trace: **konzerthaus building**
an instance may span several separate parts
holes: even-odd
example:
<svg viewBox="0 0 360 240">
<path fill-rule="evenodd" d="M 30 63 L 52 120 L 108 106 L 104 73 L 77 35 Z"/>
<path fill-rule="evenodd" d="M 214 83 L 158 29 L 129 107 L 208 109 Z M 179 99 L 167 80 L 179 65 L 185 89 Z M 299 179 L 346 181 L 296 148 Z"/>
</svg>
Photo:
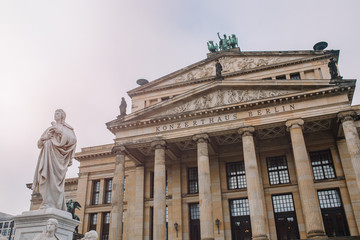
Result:
<svg viewBox="0 0 360 240">
<path fill-rule="evenodd" d="M 105 125 L 115 136 L 115 144 L 84 148 L 75 156 L 80 165 L 76 199 L 83 207 L 78 213 L 82 222 L 78 230 L 83 233 L 95 228 L 103 239 L 144 239 L 149 240 L 182 239 L 187 240 L 234 239 L 304 239 L 317 237 L 360 236 L 360 163 L 359 122 L 360 106 L 351 106 L 356 81 L 339 77 L 337 66 L 339 51 L 333 50 L 242 52 L 236 48 L 208 54 L 207 58 L 149 83 L 142 81 L 140 86 L 128 92 L 132 100 L 130 114 L 122 114 Z M 216 67 L 217 60 L 221 65 Z"/>
</svg>

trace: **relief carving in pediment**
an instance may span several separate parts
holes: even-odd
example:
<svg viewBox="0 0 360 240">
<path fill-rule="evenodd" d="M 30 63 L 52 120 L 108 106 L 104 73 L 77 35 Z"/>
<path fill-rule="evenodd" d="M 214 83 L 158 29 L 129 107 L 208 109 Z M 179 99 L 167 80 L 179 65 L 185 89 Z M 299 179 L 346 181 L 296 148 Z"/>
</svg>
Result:
<svg viewBox="0 0 360 240">
<path fill-rule="evenodd" d="M 208 93 L 200 97 L 194 99 L 188 102 L 176 105 L 170 109 L 157 115 L 160 116 L 170 115 L 199 110 L 206 109 L 234 104 L 244 102 L 261 99 L 263 99 L 294 93 L 294 90 L 240 90 L 228 89 L 226 90 L 218 90 L 214 92 Z"/>
<path fill-rule="evenodd" d="M 224 57 L 219 59 L 219 61 L 223 68 L 222 73 L 225 74 L 259 67 L 269 65 L 285 62 L 293 60 L 300 58 L 301 57 Z M 215 61 L 206 64 L 202 66 L 200 66 L 172 79 L 167 80 L 157 86 L 161 86 L 173 84 L 207 77 L 211 77 L 216 75 L 215 70 Z"/>
</svg>

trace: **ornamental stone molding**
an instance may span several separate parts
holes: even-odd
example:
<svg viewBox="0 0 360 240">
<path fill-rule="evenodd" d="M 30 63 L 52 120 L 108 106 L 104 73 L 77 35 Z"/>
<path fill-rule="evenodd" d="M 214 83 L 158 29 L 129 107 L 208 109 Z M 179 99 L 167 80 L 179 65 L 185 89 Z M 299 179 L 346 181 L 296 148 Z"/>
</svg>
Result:
<svg viewBox="0 0 360 240">
<path fill-rule="evenodd" d="M 192 138 L 192 140 L 198 143 L 208 143 L 210 142 L 210 138 L 208 134 L 196 134 L 198 135 L 194 135 Z"/>
<path fill-rule="evenodd" d="M 301 127 L 299 128 L 303 129 L 304 121 L 305 120 L 299 119 L 295 119 L 293 120 L 288 120 L 285 125 L 286 125 L 287 129 L 287 131 L 290 131 L 291 128 L 296 128 Z"/>
<path fill-rule="evenodd" d="M 222 89 L 208 93 L 184 103 L 173 106 L 169 110 L 156 114 L 159 116 L 164 116 L 182 113 L 192 111 L 196 111 L 210 108 L 223 106 L 245 102 L 255 100 L 265 99 L 268 98 L 295 93 L 297 91 L 291 90 L 254 90 L 248 89 L 244 90 L 228 89 Z"/>
<path fill-rule="evenodd" d="M 255 128 L 253 127 L 243 127 L 245 128 L 241 128 L 238 130 L 238 134 L 240 134 L 242 136 L 253 136 L 254 131 L 255 133 Z"/>
<path fill-rule="evenodd" d="M 159 140 L 151 142 L 151 148 L 158 149 L 165 149 L 167 145 L 167 144 L 165 140 Z"/>
<path fill-rule="evenodd" d="M 259 67 L 286 62 L 293 60 L 299 59 L 302 57 L 294 57 L 296 56 L 288 57 L 256 57 L 250 56 L 252 57 L 222 57 L 218 59 L 223 68 L 222 73 L 225 74 L 234 72 L 243 71 Z M 159 85 L 168 85 L 180 83 L 208 77 L 213 77 L 216 75 L 215 68 L 215 61 L 212 61 L 204 65 L 199 66 L 180 75 L 172 79 L 167 80 L 165 83 Z"/>
<path fill-rule="evenodd" d="M 346 111 L 338 113 L 338 119 L 342 122 L 350 121 L 354 121 L 357 116 L 357 113 L 355 111 L 349 110 L 351 111 Z"/>
</svg>

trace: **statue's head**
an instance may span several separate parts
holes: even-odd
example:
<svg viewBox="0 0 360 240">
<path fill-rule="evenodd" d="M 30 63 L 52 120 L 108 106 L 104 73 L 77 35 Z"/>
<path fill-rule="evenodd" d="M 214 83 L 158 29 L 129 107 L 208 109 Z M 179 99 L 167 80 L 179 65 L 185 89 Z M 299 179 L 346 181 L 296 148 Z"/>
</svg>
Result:
<svg viewBox="0 0 360 240">
<path fill-rule="evenodd" d="M 65 122 L 66 114 L 62 109 L 57 109 L 55 112 L 54 118 L 57 122 L 60 121 L 58 122 L 63 123 Z"/>
<path fill-rule="evenodd" d="M 96 231 L 94 230 L 92 230 L 90 231 L 85 234 L 85 238 L 83 239 L 90 240 L 96 240 L 98 239 L 98 235 Z"/>
<path fill-rule="evenodd" d="M 58 227 L 58 221 L 56 219 L 52 218 L 51 218 L 49 219 L 48 219 L 46 228 L 46 232 L 56 232 Z"/>
</svg>

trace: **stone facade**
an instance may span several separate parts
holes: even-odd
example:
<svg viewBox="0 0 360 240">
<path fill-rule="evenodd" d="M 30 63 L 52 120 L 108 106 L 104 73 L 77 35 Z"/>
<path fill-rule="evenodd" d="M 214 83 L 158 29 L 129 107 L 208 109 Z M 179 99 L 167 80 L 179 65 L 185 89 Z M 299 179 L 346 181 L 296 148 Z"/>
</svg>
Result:
<svg viewBox="0 0 360 240">
<path fill-rule="evenodd" d="M 339 51 L 240 52 L 232 50 L 209 55 L 206 59 L 127 92 L 132 99 L 132 113 L 107 123 L 107 127 L 115 136 L 114 144 L 84 148 L 76 156 L 80 166 L 76 198 L 83 207 L 78 213 L 82 223 L 78 229 L 82 234 L 94 228 L 104 239 L 142 239 L 148 240 L 185 239 L 250 239 L 300 239 L 360 235 L 360 164 L 359 122 L 360 106 L 351 106 L 356 80 L 331 80 L 328 65 L 330 58 L 338 59 Z M 223 67 L 223 80 L 215 79 L 215 62 L 218 58 Z"/>
</svg>

